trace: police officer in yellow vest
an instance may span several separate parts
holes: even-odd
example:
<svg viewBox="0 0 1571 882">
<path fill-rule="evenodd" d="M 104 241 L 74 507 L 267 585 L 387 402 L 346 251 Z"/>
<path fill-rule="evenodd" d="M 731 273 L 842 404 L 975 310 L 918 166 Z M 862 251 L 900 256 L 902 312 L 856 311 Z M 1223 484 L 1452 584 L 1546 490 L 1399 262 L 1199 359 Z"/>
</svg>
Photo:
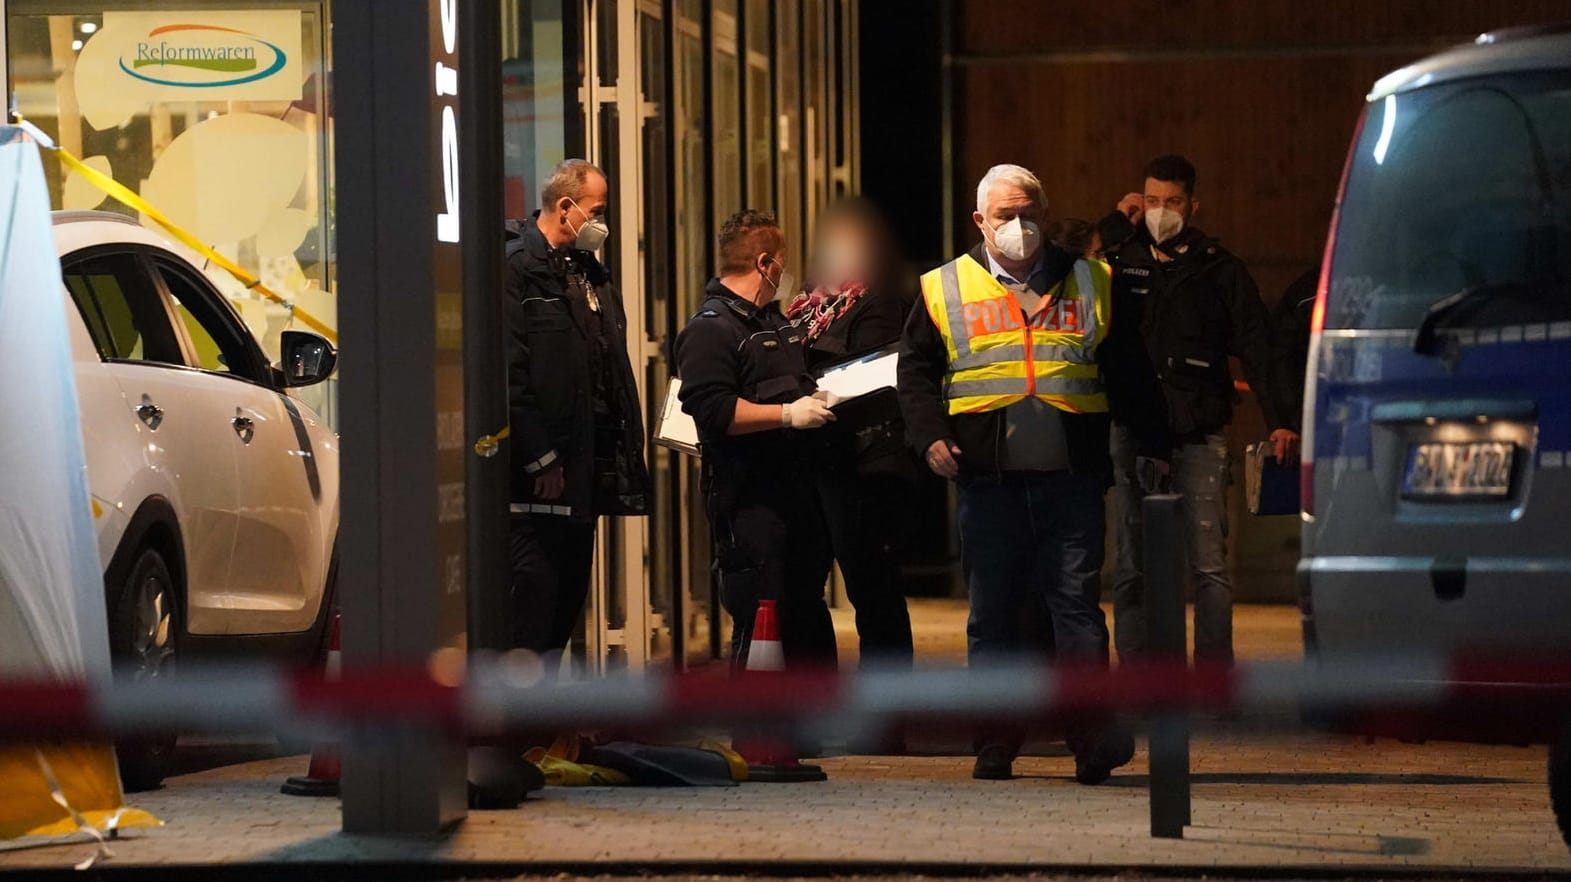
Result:
<svg viewBox="0 0 1571 882">
<path fill-rule="evenodd" d="M 1043 242 L 1048 204 L 1037 176 L 1021 166 L 999 165 L 989 170 L 978 185 L 975 223 L 984 241 L 970 252 L 922 276 L 923 297 L 908 318 L 901 344 L 898 389 L 909 439 L 932 471 L 956 482 L 963 565 L 969 588 L 968 657 L 973 666 L 1022 652 L 1018 615 L 1026 602 L 1040 604 L 1050 617 L 1059 660 L 1107 664 L 1108 630 L 1098 601 L 1104 553 L 1104 493 L 1113 481 L 1109 444 L 1110 413 L 1131 427 L 1141 442 L 1145 475 L 1163 474 L 1170 446 L 1161 391 L 1138 332 L 1112 301 L 1109 267 Z M 1080 783 L 1099 784 L 1134 753 L 1131 737 L 1112 726 L 1082 721 L 1067 732 Z M 974 778 L 1007 779 L 1023 733 L 995 729 L 979 734 Z"/>
</svg>

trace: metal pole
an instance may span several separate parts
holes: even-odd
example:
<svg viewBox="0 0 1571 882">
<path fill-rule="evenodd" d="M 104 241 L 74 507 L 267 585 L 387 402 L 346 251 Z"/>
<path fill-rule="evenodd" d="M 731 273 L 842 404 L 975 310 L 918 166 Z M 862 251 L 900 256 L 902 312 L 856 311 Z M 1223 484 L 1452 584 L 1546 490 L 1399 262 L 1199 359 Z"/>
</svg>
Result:
<svg viewBox="0 0 1571 882">
<path fill-rule="evenodd" d="M 1187 637 L 1185 620 L 1183 531 L 1180 519 L 1180 497 L 1176 495 L 1153 495 L 1143 500 L 1142 517 L 1144 536 L 1144 583 L 1148 633 L 1147 649 L 1153 660 L 1187 660 Z M 1191 794 L 1189 764 L 1189 722 L 1186 713 L 1178 712 L 1153 718 L 1149 739 L 1151 836 L 1158 838 L 1182 839 L 1184 827 L 1191 822 Z"/>
<path fill-rule="evenodd" d="M 465 106 L 459 118 L 464 161 L 459 168 L 463 239 L 464 306 L 465 438 L 469 443 L 500 431 L 509 422 L 502 330 L 503 244 L 500 5 L 494 1 L 469 5 L 459 22 L 464 64 L 460 68 L 460 94 Z M 504 442 L 498 455 L 487 457 L 467 449 L 467 514 L 469 518 L 468 555 L 469 649 L 509 649 L 513 628 L 509 591 L 510 563 L 508 558 L 510 445 Z"/>
<path fill-rule="evenodd" d="M 466 645 L 467 524 L 464 383 L 464 283 L 460 234 L 478 236 L 461 222 L 463 138 L 457 127 L 462 90 L 456 25 L 482 0 L 339 0 L 333 4 L 335 154 L 342 366 L 343 480 L 340 590 L 345 670 L 424 664 L 435 650 Z M 432 833 L 463 818 L 466 808 L 464 745 L 434 724 L 411 722 L 382 737 L 354 732 L 343 743 L 343 830 L 360 833 Z"/>
<path fill-rule="evenodd" d="M 687 616 L 688 584 L 682 568 L 687 565 L 688 546 L 682 540 L 689 534 L 681 527 L 687 518 L 687 508 L 681 504 L 687 476 L 682 464 L 682 454 L 670 449 L 665 454 L 670 491 L 665 514 L 671 519 L 668 569 L 671 582 L 671 658 L 675 671 L 687 671 Z M 660 111 L 666 117 L 660 132 L 665 141 L 666 166 L 662 171 L 660 213 L 654 220 L 676 228 L 676 217 L 671 207 L 676 197 L 677 165 L 677 79 L 672 74 L 676 60 L 677 0 L 661 0 L 660 11 L 660 61 L 666 72 L 661 77 Z M 672 374 L 677 373 L 671 355 L 682 326 L 679 291 L 685 281 L 677 268 L 678 261 L 665 261 L 666 299 L 666 325 L 660 343 Z"/>
</svg>

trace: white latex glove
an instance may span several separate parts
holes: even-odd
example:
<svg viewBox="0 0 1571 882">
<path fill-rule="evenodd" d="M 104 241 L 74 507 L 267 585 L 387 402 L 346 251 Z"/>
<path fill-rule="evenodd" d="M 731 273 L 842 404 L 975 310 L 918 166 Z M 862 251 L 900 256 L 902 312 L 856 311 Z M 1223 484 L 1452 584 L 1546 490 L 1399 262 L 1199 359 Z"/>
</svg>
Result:
<svg viewBox="0 0 1571 882">
<path fill-rule="evenodd" d="M 835 420 L 835 416 L 824 401 L 812 396 L 805 396 L 783 406 L 782 424 L 793 429 L 808 429 L 820 427 Z"/>
</svg>

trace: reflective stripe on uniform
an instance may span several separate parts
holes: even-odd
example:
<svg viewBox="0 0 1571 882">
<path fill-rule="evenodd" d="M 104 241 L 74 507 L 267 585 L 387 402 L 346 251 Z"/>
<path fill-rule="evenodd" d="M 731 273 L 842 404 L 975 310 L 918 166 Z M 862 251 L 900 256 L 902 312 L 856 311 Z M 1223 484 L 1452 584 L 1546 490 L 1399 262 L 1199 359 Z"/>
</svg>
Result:
<svg viewBox="0 0 1571 882">
<path fill-rule="evenodd" d="M 950 366 L 951 373 L 980 367 L 1000 361 L 1025 361 L 1025 345 L 1015 344 L 990 348 L 953 359 Z M 1077 364 L 1095 364 L 1095 355 L 1079 347 L 1050 344 L 1037 344 L 1032 347 L 1032 358 L 1039 362 L 1067 362 Z"/>
<path fill-rule="evenodd" d="M 1095 291 L 1094 282 L 1089 261 L 1085 260 L 1078 260 L 1074 265 L 1074 271 L 1078 292 L 1081 297 L 1095 298 Z M 1085 336 L 1089 346 L 1093 346 L 1100 342 L 1101 337 L 1099 325 L 1098 309 L 1094 307 L 1084 312 Z"/>
<path fill-rule="evenodd" d="M 1002 378 L 946 381 L 945 388 L 946 396 L 951 399 L 985 396 L 1024 396 L 1028 394 L 1029 385 L 1026 377 L 1000 377 Z M 1036 377 L 1035 388 L 1037 396 L 1070 395 L 1099 395 L 1102 391 L 1102 384 L 1099 378 L 1051 377 Z"/>
<path fill-rule="evenodd" d="M 571 516 L 573 511 L 571 506 L 563 505 L 511 503 L 510 508 L 510 513 L 517 514 L 544 514 L 564 516 Z"/>
<path fill-rule="evenodd" d="M 942 295 L 949 327 L 949 340 L 954 352 L 953 358 L 956 360 L 969 357 L 971 353 L 969 337 L 963 330 L 966 326 L 962 298 L 958 278 L 957 262 L 952 261 L 943 266 L 940 271 Z"/>
</svg>

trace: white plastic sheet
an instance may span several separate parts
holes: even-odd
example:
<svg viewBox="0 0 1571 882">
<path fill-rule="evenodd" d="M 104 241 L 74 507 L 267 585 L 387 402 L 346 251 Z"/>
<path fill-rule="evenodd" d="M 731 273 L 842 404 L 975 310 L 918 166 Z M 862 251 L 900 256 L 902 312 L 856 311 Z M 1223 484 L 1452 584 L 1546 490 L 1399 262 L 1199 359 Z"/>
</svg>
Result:
<svg viewBox="0 0 1571 882">
<path fill-rule="evenodd" d="M 47 191 L 37 146 L 18 128 L 0 127 L 0 662 L 0 673 L 107 678 L 109 665 L 103 582 L 94 538 L 84 452 L 60 270 L 53 239 Z"/>
<path fill-rule="evenodd" d="M 108 680 L 110 671 L 104 588 L 97 555 L 61 273 L 54 245 L 48 197 L 37 146 L 20 129 L 0 126 L 0 676 Z M 116 764 L 109 744 L 76 741 L 0 744 L 0 838 L 88 832 L 99 841 L 99 850 L 76 867 L 82 870 L 110 852 L 102 844 L 106 833 L 120 827 L 158 825 L 156 817 L 124 806 Z"/>
</svg>

